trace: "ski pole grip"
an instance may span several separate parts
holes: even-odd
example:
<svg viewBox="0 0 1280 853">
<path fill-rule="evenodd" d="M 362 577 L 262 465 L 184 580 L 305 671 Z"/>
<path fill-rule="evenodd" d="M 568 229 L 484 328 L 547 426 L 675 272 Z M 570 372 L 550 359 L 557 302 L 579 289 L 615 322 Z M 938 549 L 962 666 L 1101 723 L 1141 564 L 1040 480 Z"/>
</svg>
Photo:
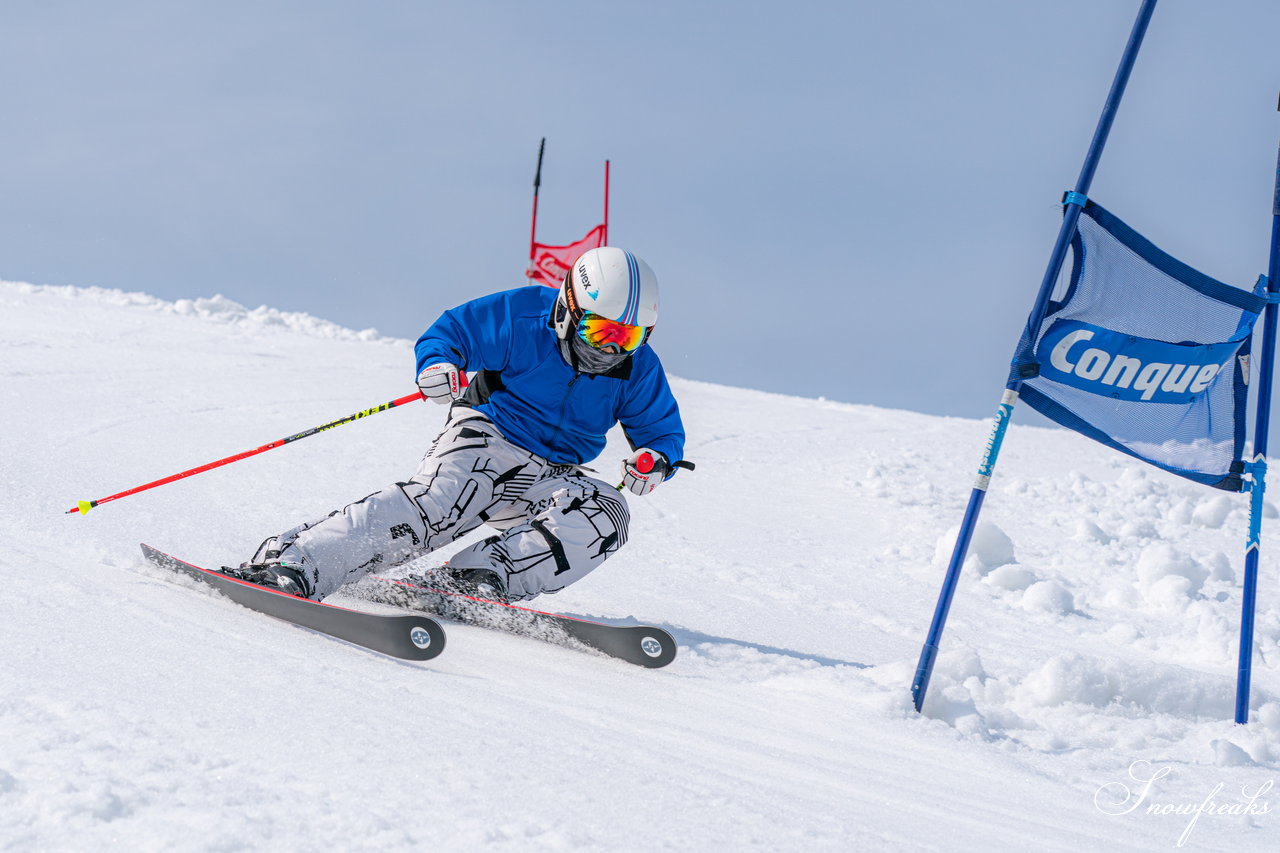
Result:
<svg viewBox="0 0 1280 853">
<path fill-rule="evenodd" d="M 643 474 L 651 473 L 654 469 L 656 464 L 652 455 L 648 453 L 642 453 L 637 459 L 634 466 L 636 470 Z"/>
</svg>

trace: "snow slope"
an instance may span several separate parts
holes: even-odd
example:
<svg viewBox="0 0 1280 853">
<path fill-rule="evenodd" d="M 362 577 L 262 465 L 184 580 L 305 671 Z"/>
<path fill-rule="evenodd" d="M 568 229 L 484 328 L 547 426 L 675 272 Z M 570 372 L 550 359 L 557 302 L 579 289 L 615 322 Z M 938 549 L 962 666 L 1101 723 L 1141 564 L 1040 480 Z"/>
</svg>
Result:
<svg viewBox="0 0 1280 853">
<path fill-rule="evenodd" d="M 1246 500 L 1177 480 L 1062 431 L 1013 426 L 951 617 L 925 716 L 911 710 L 908 686 L 989 423 L 780 396 L 676 380 L 698 468 L 632 504 L 632 543 L 604 569 L 537 606 L 610 619 L 636 618 L 667 626 L 682 644 L 677 662 L 658 672 L 470 627 L 450 626 L 447 653 L 424 665 L 393 660 L 254 614 L 142 563 L 140 540 L 208 565 L 242 560 L 263 536 L 338 506 L 408 474 L 444 419 L 441 408 L 415 403 L 212 472 L 73 516 L 66 508 L 338 418 L 412 390 L 410 343 L 218 299 L 166 303 L 137 293 L 0 283 L 0 657 L 0 849 L 69 850 L 961 850 L 1276 850 L 1280 765 L 1280 603 L 1275 536 L 1264 535 L 1253 719 L 1247 728 L 1231 724 Z M 598 466 L 611 473 L 626 446 L 616 435 Z"/>
</svg>

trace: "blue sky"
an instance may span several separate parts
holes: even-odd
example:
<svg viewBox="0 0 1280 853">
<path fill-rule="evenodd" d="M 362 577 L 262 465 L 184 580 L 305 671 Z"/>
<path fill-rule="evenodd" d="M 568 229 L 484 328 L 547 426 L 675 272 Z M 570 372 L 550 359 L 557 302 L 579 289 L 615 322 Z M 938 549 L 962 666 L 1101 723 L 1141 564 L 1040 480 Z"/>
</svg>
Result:
<svg viewBox="0 0 1280 853">
<path fill-rule="evenodd" d="M 552 243 L 574 240 L 600 219 L 603 160 L 613 161 L 612 241 L 646 258 L 663 282 L 663 317 L 652 341 L 672 373 L 689 378 L 943 414 L 989 416 L 1058 227 L 1060 194 L 1073 183 L 1138 6 L 1137 0 L 718 3 L 484 2 L 123 2 L 8 4 L 0 34 L 0 279 L 143 290 L 169 299 L 221 293 L 244 304 L 305 311 L 354 327 L 413 338 L 452 303 L 523 283 L 536 145 L 548 137 L 538 234 Z M 1277 137 L 1275 35 L 1280 29 L 1280 4 L 1267 0 L 1161 0 L 1091 195 L 1162 247 L 1216 278 L 1248 286 L 1266 267 Z"/>
</svg>

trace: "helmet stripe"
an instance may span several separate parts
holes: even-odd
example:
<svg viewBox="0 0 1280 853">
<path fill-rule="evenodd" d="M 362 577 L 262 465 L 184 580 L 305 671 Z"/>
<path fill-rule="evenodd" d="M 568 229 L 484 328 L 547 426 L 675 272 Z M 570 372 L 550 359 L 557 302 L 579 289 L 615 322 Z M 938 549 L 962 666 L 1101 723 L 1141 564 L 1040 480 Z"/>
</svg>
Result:
<svg viewBox="0 0 1280 853">
<path fill-rule="evenodd" d="M 626 307 L 620 321 L 630 325 L 636 325 L 640 298 L 640 277 L 638 265 L 634 256 L 629 252 L 624 252 L 627 260 L 629 279 L 629 291 Z"/>
</svg>

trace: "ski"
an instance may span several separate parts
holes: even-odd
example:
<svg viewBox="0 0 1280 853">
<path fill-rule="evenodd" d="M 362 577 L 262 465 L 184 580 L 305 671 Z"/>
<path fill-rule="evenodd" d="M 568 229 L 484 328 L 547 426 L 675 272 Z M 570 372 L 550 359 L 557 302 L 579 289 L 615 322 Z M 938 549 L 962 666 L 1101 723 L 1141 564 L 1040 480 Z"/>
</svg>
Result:
<svg viewBox="0 0 1280 853">
<path fill-rule="evenodd" d="M 452 621 L 532 638 L 571 648 L 586 647 L 633 664 L 649 668 L 659 668 L 671 663 L 676 655 L 677 644 L 669 631 L 653 626 L 618 626 L 551 613 L 440 589 L 432 585 L 429 579 L 413 577 L 400 579 L 372 576 L 351 592 L 371 601 L 425 611 Z"/>
<path fill-rule="evenodd" d="M 439 622 L 424 615 L 391 615 L 361 612 L 302 598 L 244 581 L 220 572 L 204 569 L 164 553 L 146 544 L 141 544 L 142 553 L 149 562 L 206 583 L 234 602 L 253 610 L 387 655 L 410 660 L 426 660 L 438 656 L 445 647 L 445 634 Z"/>
</svg>

